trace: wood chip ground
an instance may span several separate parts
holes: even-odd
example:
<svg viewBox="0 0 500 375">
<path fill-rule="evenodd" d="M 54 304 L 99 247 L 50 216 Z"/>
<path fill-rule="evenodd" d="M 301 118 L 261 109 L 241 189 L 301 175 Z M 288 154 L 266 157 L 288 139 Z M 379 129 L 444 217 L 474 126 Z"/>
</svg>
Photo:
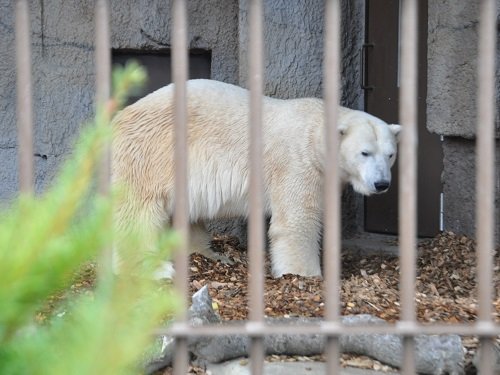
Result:
<svg viewBox="0 0 500 375">
<path fill-rule="evenodd" d="M 460 323 L 473 322 L 477 316 L 477 299 L 475 242 L 467 237 L 448 232 L 421 243 L 418 249 L 416 293 L 417 317 L 420 322 L 435 322 Z M 342 300 L 342 314 L 372 314 L 390 322 L 396 321 L 399 317 L 400 309 L 398 283 L 399 285 L 399 262 L 396 256 L 378 254 L 366 256 L 344 252 L 342 256 L 341 294 Z M 247 260 L 246 253 L 238 248 L 237 240 L 223 236 L 214 238 L 213 247 L 231 259 L 235 263 L 230 265 L 208 259 L 198 254 L 190 255 L 190 289 L 192 294 L 207 283 L 216 308 L 224 320 L 239 320 L 246 319 L 248 314 L 247 295 Z M 324 313 L 323 282 L 318 278 L 310 278 L 288 275 L 274 280 L 269 273 L 269 260 L 265 272 L 265 315 L 270 316 L 295 316 L 322 317 Z M 496 249 L 493 266 L 495 295 L 493 301 L 494 318 L 500 323 L 500 250 Z M 369 359 L 343 356 L 343 365 L 356 365 L 366 368 L 375 368 L 390 371 L 387 367 Z M 463 340 L 466 351 L 467 363 L 466 368 L 470 368 L 470 362 L 478 344 L 477 338 L 464 336 Z M 296 360 L 288 358 L 269 356 L 267 360 Z"/>
<path fill-rule="evenodd" d="M 472 239 L 449 232 L 420 243 L 418 248 L 416 294 L 417 315 L 419 322 L 435 322 L 458 323 L 473 322 L 477 317 L 476 246 Z M 342 314 L 372 314 L 392 323 L 399 318 L 400 309 L 398 285 L 399 281 L 399 262 L 396 256 L 377 254 L 366 256 L 346 252 L 342 254 L 341 296 Z M 231 266 L 196 254 L 190 255 L 190 294 L 207 284 L 216 309 L 224 320 L 245 320 L 248 314 L 247 295 L 247 257 L 234 238 L 220 236 L 213 239 L 212 246 L 234 262 Z M 290 275 L 277 279 L 271 278 L 268 260 L 265 271 L 265 314 L 272 317 L 291 316 L 322 317 L 324 313 L 323 282 L 318 278 L 309 278 Z M 91 293 L 95 278 L 95 264 L 87 264 L 69 290 L 52 297 L 36 318 L 42 322 L 50 315 L 57 314 L 58 305 L 70 295 L 82 293 Z M 500 249 L 496 248 L 493 261 L 494 293 L 492 310 L 496 321 L 500 323 Z M 342 355 L 342 365 L 391 371 L 389 367 L 365 357 Z M 478 346 L 477 337 L 462 337 L 466 353 L 466 374 L 475 373 L 470 362 Z M 306 357 L 267 356 L 266 361 L 324 360 L 324 356 Z M 202 368 L 191 367 L 189 374 L 206 374 Z M 166 369 L 162 374 L 170 374 L 172 369 Z"/>
</svg>

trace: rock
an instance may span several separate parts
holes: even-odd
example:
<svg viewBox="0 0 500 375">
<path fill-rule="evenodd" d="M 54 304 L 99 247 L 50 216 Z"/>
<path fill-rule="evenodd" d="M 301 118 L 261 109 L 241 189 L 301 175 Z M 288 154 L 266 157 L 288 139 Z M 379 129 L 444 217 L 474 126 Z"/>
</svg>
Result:
<svg viewBox="0 0 500 375">
<path fill-rule="evenodd" d="M 416 354 L 415 360 L 417 372 L 425 374 L 440 374 L 447 373 L 453 375 L 463 374 L 464 354 L 461 339 L 458 335 L 420 335 L 415 338 Z M 384 363 L 401 368 L 402 360 L 403 346 L 401 337 L 397 335 L 381 334 L 365 334 L 340 336 L 340 351 L 370 356 Z M 190 352 L 195 355 L 199 363 L 216 363 L 249 355 L 250 339 L 247 335 L 224 335 L 222 336 L 207 336 L 191 338 L 188 343 Z M 303 335 L 293 334 L 293 327 L 288 334 L 276 334 L 264 336 L 264 346 L 267 354 L 302 355 L 306 356 L 323 353 L 325 349 L 325 338 L 322 334 Z M 193 295 L 189 315 L 192 325 L 197 326 L 205 324 L 221 324 L 220 316 L 212 309 L 212 301 L 206 285 Z M 362 325 L 376 325 L 387 324 L 385 321 L 371 315 L 363 314 L 342 317 L 342 323 L 347 326 Z M 296 317 L 292 318 L 267 318 L 266 322 L 271 325 L 284 323 L 292 325 L 313 324 L 319 325 L 322 319 L 316 318 Z M 162 352 L 154 362 L 155 368 L 162 364 L 166 366 L 171 363 L 174 351 L 173 342 L 164 336 L 165 345 Z"/>
</svg>

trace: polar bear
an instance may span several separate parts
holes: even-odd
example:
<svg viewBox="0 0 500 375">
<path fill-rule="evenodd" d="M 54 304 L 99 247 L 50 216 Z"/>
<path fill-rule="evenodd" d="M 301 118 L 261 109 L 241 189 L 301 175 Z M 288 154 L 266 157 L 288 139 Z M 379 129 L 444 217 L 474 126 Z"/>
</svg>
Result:
<svg viewBox="0 0 500 375">
<path fill-rule="evenodd" d="M 326 147 L 324 132 L 324 104 L 321 99 L 309 98 L 285 100 L 263 97 L 263 129 L 265 212 L 271 217 L 269 234 L 273 276 L 278 277 L 288 273 L 309 276 L 321 276 L 319 245 L 323 202 L 322 189 Z M 203 225 L 205 221 L 220 218 L 248 216 L 249 164 L 249 91 L 237 86 L 216 81 L 199 79 L 187 81 L 188 121 L 188 189 L 189 216 L 191 224 L 190 251 L 205 253 L 209 252 L 210 239 Z M 113 183 L 125 185 L 128 195 L 117 207 L 115 220 L 120 230 L 127 230 L 127 226 L 138 222 L 154 235 L 171 222 L 174 204 L 173 113 L 173 85 L 169 85 L 150 94 L 119 112 L 113 120 L 114 132 L 112 155 L 112 169 Z M 391 125 L 362 111 L 340 108 L 338 127 L 340 136 L 340 179 L 343 184 L 351 184 L 356 191 L 364 195 L 381 193 L 388 190 L 391 180 L 391 167 L 396 159 L 398 125 Z"/>
</svg>

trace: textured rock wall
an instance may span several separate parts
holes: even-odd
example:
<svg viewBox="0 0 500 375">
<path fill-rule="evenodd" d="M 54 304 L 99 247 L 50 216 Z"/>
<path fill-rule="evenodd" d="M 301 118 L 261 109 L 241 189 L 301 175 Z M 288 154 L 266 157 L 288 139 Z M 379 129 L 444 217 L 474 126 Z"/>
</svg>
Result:
<svg viewBox="0 0 500 375">
<path fill-rule="evenodd" d="M 444 0 L 442 1 L 429 1 L 428 52 L 428 92 L 427 109 L 428 127 L 430 131 L 447 136 L 456 136 L 468 138 L 473 138 L 475 134 L 477 82 L 477 68 L 479 12 L 479 1 L 464 1 Z M 500 40 L 497 38 L 497 89 L 500 82 L 500 48 Z M 500 91 L 497 90 L 496 100 L 497 108 L 500 107 Z M 497 136 L 500 135 L 500 126 L 497 113 Z M 500 0 L 497 0 L 497 15 L 500 10 Z"/>
<path fill-rule="evenodd" d="M 190 49 L 210 50 L 212 54 L 211 69 L 212 79 L 238 84 L 238 3 L 233 0 L 201 0 L 187 2 L 188 8 L 188 45 Z M 172 19 L 172 0 L 150 0 L 130 1 L 112 0 L 112 48 L 128 50 L 165 50 L 170 48 Z"/>
<path fill-rule="evenodd" d="M 323 81 L 324 1 L 320 0 L 269 0 L 264 2 L 264 16 L 265 94 L 278 98 L 321 97 Z M 341 1 L 342 23 L 341 37 L 342 63 L 342 104 L 357 109 L 363 109 L 363 94 L 360 88 L 359 51 L 364 39 L 364 2 L 359 0 L 351 1 Z M 240 31 L 239 35 L 240 57 L 239 81 L 242 86 L 247 86 L 248 72 L 248 0 L 240 0 L 239 17 Z"/>
<path fill-rule="evenodd" d="M 86 25 L 93 20 L 85 2 L 78 2 L 78 6 L 74 6 L 73 2 L 59 2 L 42 1 L 30 2 L 31 16 L 34 102 L 36 187 L 39 192 L 51 179 L 62 155 L 69 151 L 73 137 L 79 126 L 89 115 L 93 93 L 92 74 L 86 66 L 92 66 L 92 44 L 87 41 L 93 30 Z M 13 197 L 17 190 L 17 143 L 15 121 L 15 81 L 14 14 L 13 2 L 6 0 L 0 0 L 0 49 L 2 57 L 0 62 L 0 156 L 2 163 L 0 170 L 0 201 Z"/>
<path fill-rule="evenodd" d="M 444 192 L 444 229 L 471 235 L 475 235 L 475 156 L 474 143 L 477 113 L 476 105 L 477 89 L 478 19 L 479 11 L 478 2 L 445 0 L 443 1 L 429 1 L 428 66 L 428 85 L 427 114 L 429 131 L 446 136 L 443 143 L 444 157 L 443 186 Z M 497 234 L 499 225 L 500 185 L 499 178 L 500 162 L 497 156 L 496 169 L 496 204 Z M 497 39 L 497 80 L 496 103 L 497 111 L 500 105 L 500 65 L 500 40 Z M 497 113 L 496 121 L 497 139 L 500 135 L 500 125 Z M 497 9 L 500 10 L 500 1 L 497 0 Z M 500 148 L 497 143 L 497 155 Z"/>
<path fill-rule="evenodd" d="M 75 1 L 41 0 L 30 2 L 32 42 L 36 171 L 36 187 L 39 192 L 51 181 L 59 163 L 71 150 L 73 140 L 81 124 L 92 116 L 94 91 L 94 0 Z M 189 47 L 212 50 L 212 78 L 234 83 L 238 83 L 238 3 L 232 0 L 189 1 Z M 2 163 L 0 170 L 0 202 L 14 197 L 18 189 L 17 176 L 17 150 L 15 100 L 14 1 L 0 0 L 0 97 L 0 159 Z M 159 0 L 125 1 L 111 0 L 112 48 L 117 49 L 158 51 L 168 49 L 170 44 L 171 1 L 166 2 Z"/>
<path fill-rule="evenodd" d="M 475 143 L 466 139 L 457 137 L 446 137 L 443 143 L 444 161 L 445 166 L 443 175 L 444 197 L 444 225 L 446 230 L 450 230 L 456 233 L 463 233 L 473 236 L 475 233 L 475 224 L 476 220 L 475 213 L 476 194 L 475 175 Z M 496 151 L 496 190 L 494 216 L 496 219 L 496 236 L 498 242 L 500 238 L 500 225 L 499 221 L 500 215 L 500 144 L 497 140 Z"/>
</svg>

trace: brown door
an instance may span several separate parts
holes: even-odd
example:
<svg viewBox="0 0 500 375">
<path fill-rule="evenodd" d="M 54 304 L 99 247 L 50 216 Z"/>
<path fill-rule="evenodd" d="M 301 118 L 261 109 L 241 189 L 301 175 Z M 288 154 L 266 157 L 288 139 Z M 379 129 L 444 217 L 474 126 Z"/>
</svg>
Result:
<svg viewBox="0 0 500 375">
<path fill-rule="evenodd" d="M 365 91 L 365 110 L 389 123 L 398 123 L 399 87 L 399 42 L 400 0 L 366 0 L 366 30 L 365 43 L 362 53 L 364 67 L 363 84 Z M 443 159 L 441 144 L 439 136 L 428 133 L 426 126 L 427 33 L 427 1 L 420 0 L 418 4 L 419 12 L 419 41 L 418 134 L 419 138 L 418 161 L 418 236 L 427 237 L 436 235 L 440 229 L 441 176 Z M 370 197 L 365 200 L 365 231 L 394 234 L 398 233 L 398 176 L 396 163 L 393 169 L 393 177 L 391 189 L 387 194 Z"/>
</svg>

